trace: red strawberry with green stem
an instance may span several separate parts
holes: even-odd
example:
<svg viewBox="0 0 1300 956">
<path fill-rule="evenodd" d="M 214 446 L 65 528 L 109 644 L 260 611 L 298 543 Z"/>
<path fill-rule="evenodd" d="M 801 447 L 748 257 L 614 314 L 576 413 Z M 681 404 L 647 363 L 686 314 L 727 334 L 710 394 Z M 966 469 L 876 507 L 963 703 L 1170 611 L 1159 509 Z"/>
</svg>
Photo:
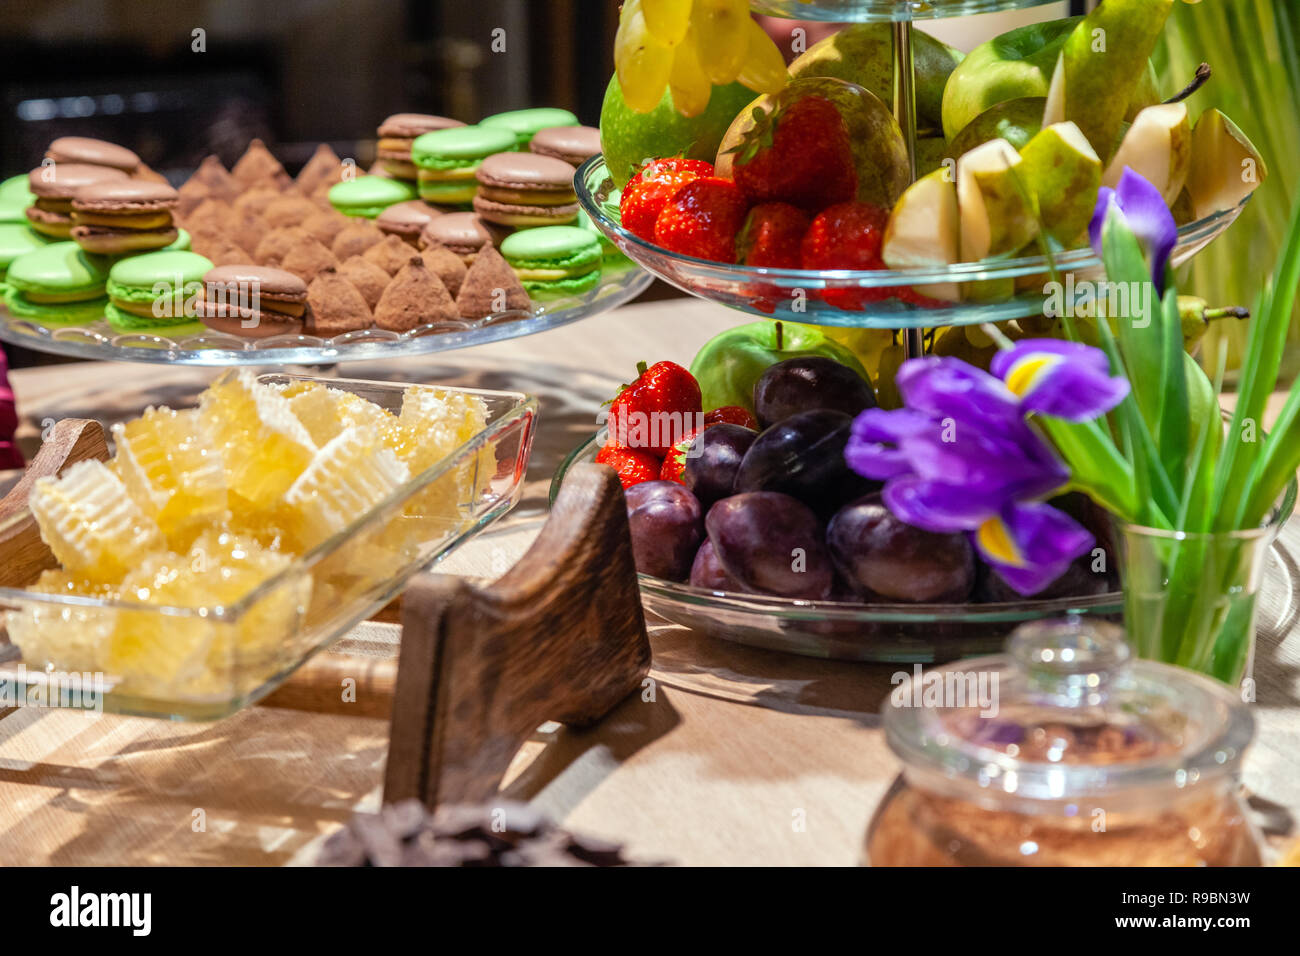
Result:
<svg viewBox="0 0 1300 956">
<path fill-rule="evenodd" d="M 812 270 L 876 270 L 885 268 L 880 251 L 889 216 L 887 211 L 870 204 L 853 201 L 836 204 L 825 209 L 814 218 L 802 241 L 801 250 L 801 267 Z M 821 291 L 823 301 L 842 309 L 860 310 L 868 303 L 886 300 L 895 293 L 892 289 L 835 288 Z"/>
<path fill-rule="evenodd" d="M 736 237 L 744 222 L 749 203 L 734 182 L 716 177 L 694 179 L 680 188 L 664 205 L 655 223 L 654 242 L 671 251 L 702 259 L 730 263 L 736 262 Z"/>
<path fill-rule="evenodd" d="M 849 133 L 840 111 L 830 99 L 809 94 L 798 99 L 771 114 L 758 106 L 753 109 L 754 127 L 746 133 L 734 151 L 732 174 L 737 185 L 756 203 L 776 201 L 791 203 L 813 212 L 833 204 L 853 199 L 857 195 L 858 180 Z"/>
<path fill-rule="evenodd" d="M 619 447 L 642 451 L 663 459 L 677 441 L 700 426 L 702 417 L 702 403 L 700 387 L 689 371 L 680 365 L 664 361 L 648 367 L 644 361 L 638 364 L 638 377 L 632 384 L 623 387 L 610 403 L 608 422 L 611 443 Z"/>
</svg>

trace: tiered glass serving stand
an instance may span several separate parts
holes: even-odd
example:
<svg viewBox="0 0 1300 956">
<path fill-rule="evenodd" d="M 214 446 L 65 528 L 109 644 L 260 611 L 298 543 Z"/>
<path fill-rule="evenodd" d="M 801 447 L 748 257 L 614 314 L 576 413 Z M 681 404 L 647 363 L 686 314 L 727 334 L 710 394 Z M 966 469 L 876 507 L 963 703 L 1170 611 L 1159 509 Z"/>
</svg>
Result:
<svg viewBox="0 0 1300 956">
<path fill-rule="evenodd" d="M 759 268 L 713 262 L 673 253 L 635 236 L 620 226 L 617 194 L 602 157 L 595 157 L 580 168 L 575 179 L 579 200 L 592 220 L 621 251 L 649 272 L 689 294 L 756 315 L 816 325 L 897 330 L 908 358 L 924 354 L 924 330 L 1011 320 L 1044 314 L 1045 284 L 1055 275 L 1072 274 L 1075 282 L 1103 277 L 1103 265 L 1090 248 L 1076 249 L 1054 254 L 1054 263 L 1040 255 L 957 264 L 940 268 L 819 271 Z M 804 601 L 702 589 L 640 575 L 644 606 L 667 620 L 740 643 L 814 656 L 867 661 L 937 661 L 998 650 L 1008 633 L 1022 621 L 1068 614 L 1120 615 L 1122 608 L 1121 592 L 1054 600 L 1025 600 L 1012 603 L 923 606 Z M 894 111 L 915 169 L 917 132 L 911 22 L 1035 7 L 1052 0 L 750 0 L 753 11 L 780 17 L 837 22 L 891 22 L 893 39 Z M 1235 221 L 1245 201 L 1241 205 L 1180 227 L 1172 261 L 1176 266 L 1188 260 Z M 594 439 L 574 452 L 556 477 L 557 485 L 572 462 L 592 459 L 599 446 Z M 856 308 L 846 310 L 829 303 L 853 292 Z M 982 299 L 979 292 L 996 284 L 1013 292 Z"/>
</svg>

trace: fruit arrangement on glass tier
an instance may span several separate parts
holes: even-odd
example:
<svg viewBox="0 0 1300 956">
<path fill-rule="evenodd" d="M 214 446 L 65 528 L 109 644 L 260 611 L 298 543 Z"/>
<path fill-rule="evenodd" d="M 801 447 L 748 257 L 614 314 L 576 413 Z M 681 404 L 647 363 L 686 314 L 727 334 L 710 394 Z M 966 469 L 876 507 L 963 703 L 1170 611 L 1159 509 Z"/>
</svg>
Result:
<svg viewBox="0 0 1300 956">
<path fill-rule="evenodd" d="M 811 654 L 867 659 L 926 659 L 987 650 L 1021 620 L 1068 611 L 1112 615 L 1121 607 L 1109 515 L 1078 493 L 1051 499 L 1090 532 L 1097 546 L 1036 584 L 1030 596 L 1006 582 L 996 562 L 1000 544 L 959 533 L 936 533 L 906 523 L 891 513 L 881 499 L 882 483 L 856 474 L 846 457 L 858 415 L 868 409 L 899 403 L 852 350 L 828 335 L 838 330 L 764 320 L 726 331 L 703 346 L 688 369 L 667 361 L 647 366 L 609 402 L 607 430 L 572 455 L 615 467 L 625 488 L 634 553 L 646 606 L 666 619 L 747 643 Z"/>
<path fill-rule="evenodd" d="M 750 17 L 746 0 L 631 0 L 623 5 L 615 52 L 617 71 L 608 88 L 601 120 L 602 155 L 579 170 L 578 196 L 598 226 L 635 262 L 688 292 L 747 311 L 827 325 L 911 330 L 1000 321 L 1006 334 L 1060 335 L 1059 312 L 1097 316 L 1109 306 L 1088 280 L 1100 278 L 1094 212 L 1128 167 L 1159 188 L 1180 227 L 1172 259 L 1177 266 L 1230 225 L 1267 170 L 1249 138 L 1219 110 L 1206 109 L 1193 124 L 1186 102 L 1211 77 L 1207 69 L 1191 77 L 1158 77 L 1150 59 L 1174 0 L 1103 0 L 1090 14 L 1016 28 L 964 54 L 906 26 L 913 68 L 910 99 L 895 89 L 896 24 L 858 22 L 813 45 L 785 68 L 771 40 Z M 846 18 L 878 16 L 885 4 L 845 3 Z M 959 4 L 933 6 L 935 16 L 968 12 Z M 803 4 L 777 5 L 794 17 Z"/>
<path fill-rule="evenodd" d="M 352 360 L 438 351 L 541 331 L 614 307 L 641 292 L 650 282 L 595 228 L 577 206 L 573 180 L 575 167 L 599 152 L 599 133 L 563 109 L 534 109 L 497 114 L 471 126 L 444 117 L 406 113 L 388 117 L 378 128 L 377 162 L 366 175 L 323 143 L 295 179 L 257 139 L 229 171 L 212 155 L 177 190 L 124 147 L 75 136 L 51 142 L 41 166 L 0 183 L 0 289 L 8 316 L 0 312 L 0 337 L 47 350 L 85 357 L 223 365 Z"/>
<path fill-rule="evenodd" d="M 438 544 L 454 538 L 480 515 L 479 505 L 497 470 L 493 446 L 483 443 L 450 458 L 487 428 L 490 416 L 484 396 L 467 391 L 411 386 L 400 392 L 400 409 L 391 411 L 359 394 L 301 378 L 261 384 L 248 370 L 229 371 L 209 387 L 193 409 L 150 408 L 139 418 L 112 427 L 116 454 L 109 461 L 85 460 L 34 483 L 27 506 L 57 563 L 21 592 L 6 592 L 8 636 L 29 670 L 103 673 L 119 693 L 154 701 L 223 701 L 251 691 L 302 660 L 315 646 L 303 642 L 325 623 L 432 558 Z"/>
</svg>

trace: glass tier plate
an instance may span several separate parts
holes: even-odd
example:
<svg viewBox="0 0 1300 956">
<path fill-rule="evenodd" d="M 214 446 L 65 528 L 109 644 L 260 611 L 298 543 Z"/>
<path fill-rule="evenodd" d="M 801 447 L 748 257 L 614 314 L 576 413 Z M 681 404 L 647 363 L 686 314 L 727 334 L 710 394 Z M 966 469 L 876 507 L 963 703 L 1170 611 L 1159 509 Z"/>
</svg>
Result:
<svg viewBox="0 0 1300 956">
<path fill-rule="evenodd" d="M 956 264 L 937 268 L 820 271 L 762 268 L 714 262 L 674 253 L 646 241 L 621 228 L 616 194 L 602 157 L 594 157 L 580 168 L 575 179 L 579 198 L 590 217 L 622 252 L 653 274 L 687 293 L 753 314 L 821 325 L 889 329 L 922 328 L 1004 321 L 1044 313 L 1044 286 L 1050 279 L 1048 261 L 1041 255 Z M 1176 266 L 1188 260 L 1235 221 L 1248 198 L 1237 206 L 1181 227 L 1172 259 Z M 903 303 L 896 296 L 901 289 L 913 299 L 915 291 L 935 293 L 934 286 L 994 282 L 1013 285 L 1019 290 L 1009 297 L 972 300 L 979 292 L 965 292 L 963 302 L 944 302 L 927 295 L 924 305 Z M 1057 271 L 1076 283 L 1104 278 L 1101 262 L 1089 247 L 1063 252 L 1055 256 Z M 853 294 L 872 300 L 850 311 L 824 302 L 827 292 L 837 295 Z"/>
<path fill-rule="evenodd" d="M 103 320 L 89 325 L 50 327 L 14 317 L 0 304 L 0 340 L 41 351 L 83 359 L 216 366 L 320 365 L 407 357 L 464 348 L 547 331 L 618 307 L 641 295 L 654 278 L 629 263 L 618 269 L 605 268 L 600 285 L 584 295 L 537 304 L 533 312 L 511 311 L 472 321 L 466 320 L 427 325 L 402 334 L 371 328 L 327 339 L 303 335 L 289 335 L 260 339 L 244 338 L 214 331 L 192 334 L 174 339 L 159 335 L 118 333 Z"/>
<path fill-rule="evenodd" d="M 940 19 L 1034 7 L 1058 1 L 1054 0 L 932 0 L 928 2 L 921 0 L 751 0 L 751 8 L 756 12 L 784 18 L 831 22 L 898 21 Z"/>
<path fill-rule="evenodd" d="M 755 594 L 709 590 L 638 573 L 643 609 L 669 622 L 717 638 L 753 647 L 833 660 L 896 663 L 937 663 L 1000 651 L 1013 629 L 1026 621 L 1073 616 L 1085 616 L 1121 623 L 1123 618 L 1123 594 L 1120 590 L 1094 595 L 1037 600 L 1028 598 L 1013 602 L 952 604 L 897 604 L 799 600 Z M 570 454 L 555 473 L 549 494 L 553 503 L 568 470 L 574 463 L 593 461 L 605 437 L 598 433 Z M 1290 558 L 1279 554 L 1276 550 L 1269 564 L 1266 585 L 1288 595 L 1295 591 Z M 1283 493 L 1276 515 L 1289 516 L 1297 504 L 1297 482 L 1293 480 Z M 1283 614 L 1290 605 L 1283 601 Z"/>
<path fill-rule="evenodd" d="M 521 497 L 537 414 L 537 399 L 518 392 L 477 389 L 447 389 L 477 395 L 487 407 L 486 426 L 443 459 L 398 487 L 392 494 L 232 604 L 223 606 L 177 607 L 0 586 L 0 686 L 17 701 L 176 720 L 219 720 L 269 694 L 313 655 L 327 647 L 400 594 L 413 574 L 430 568 L 512 508 Z M 15 622 L 6 611 L 64 634 L 78 633 L 86 643 L 98 634 L 104 671 L 68 671 L 36 654 L 25 655 L 9 633 Z M 353 393 L 395 413 L 401 409 L 404 386 L 381 382 L 269 374 L 258 379 L 271 385 L 308 380 Z M 156 657 L 143 654 L 164 634 L 173 642 L 200 649 L 202 666 L 175 673 L 151 666 Z M 30 515 L 25 508 L 0 522 L 0 540 L 11 540 Z M 132 649 L 131 670 L 113 669 L 109 647 Z"/>
</svg>

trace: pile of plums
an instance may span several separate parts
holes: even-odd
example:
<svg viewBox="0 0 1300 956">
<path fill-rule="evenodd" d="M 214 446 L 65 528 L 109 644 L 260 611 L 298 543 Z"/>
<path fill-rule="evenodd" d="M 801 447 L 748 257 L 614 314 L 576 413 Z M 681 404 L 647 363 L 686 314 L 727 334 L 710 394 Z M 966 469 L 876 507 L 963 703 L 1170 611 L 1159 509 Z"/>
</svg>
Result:
<svg viewBox="0 0 1300 956">
<path fill-rule="evenodd" d="M 754 404 L 760 432 L 735 424 L 714 424 L 697 435 L 688 454 L 681 482 L 659 480 L 640 483 L 625 490 L 637 569 L 642 573 L 715 591 L 747 592 L 797 599 L 884 603 L 945 603 L 1017 601 L 1022 599 L 980 560 L 965 534 L 938 534 L 915 528 L 897 519 L 880 500 L 880 484 L 855 474 L 843 458 L 854 416 L 877 403 L 871 385 L 850 368 L 823 356 L 795 357 L 769 367 L 754 385 Z M 1105 593 L 1116 584 L 1110 562 L 1096 572 L 1094 555 L 1086 554 L 1035 599 Z M 1111 555 L 1109 526 L 1104 515 L 1083 496 L 1070 495 L 1056 501 L 1097 535 L 1098 545 Z"/>
</svg>

